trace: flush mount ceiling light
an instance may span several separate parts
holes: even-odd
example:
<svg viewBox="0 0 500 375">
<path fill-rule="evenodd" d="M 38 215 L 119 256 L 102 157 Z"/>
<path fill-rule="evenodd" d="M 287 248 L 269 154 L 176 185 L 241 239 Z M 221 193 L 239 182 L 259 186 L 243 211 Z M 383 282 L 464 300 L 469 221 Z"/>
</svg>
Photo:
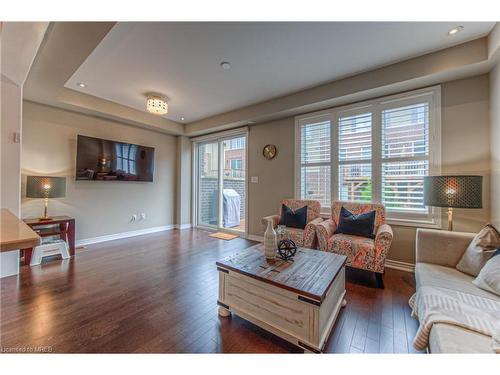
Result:
<svg viewBox="0 0 500 375">
<path fill-rule="evenodd" d="M 223 68 L 221 69 L 228 70 L 232 67 L 231 66 L 230 63 L 226 61 L 224 61 L 220 63 L 220 66 Z"/>
<path fill-rule="evenodd" d="M 78 81 L 77 86 L 78 86 L 82 88 L 85 88 L 87 85 L 85 83 L 79 82 Z"/>
<path fill-rule="evenodd" d="M 181 117 L 180 120 L 183 121 L 186 119 L 183 117 Z"/>
<path fill-rule="evenodd" d="M 453 28 L 448 31 L 448 35 L 454 35 L 463 30 L 465 28 L 462 26 L 457 26 Z"/>
<path fill-rule="evenodd" d="M 164 115 L 168 113 L 168 105 L 165 99 L 159 96 L 153 95 L 147 97 L 146 110 L 151 113 L 153 114 L 160 115 Z"/>
</svg>

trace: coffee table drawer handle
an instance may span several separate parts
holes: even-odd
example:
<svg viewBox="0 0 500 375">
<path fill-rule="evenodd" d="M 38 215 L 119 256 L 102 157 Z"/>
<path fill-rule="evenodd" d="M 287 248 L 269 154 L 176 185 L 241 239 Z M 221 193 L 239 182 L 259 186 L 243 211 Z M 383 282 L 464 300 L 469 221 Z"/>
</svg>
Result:
<svg viewBox="0 0 500 375">
<path fill-rule="evenodd" d="M 304 297 L 299 295 L 298 298 L 300 300 L 304 302 L 312 304 L 317 306 L 321 306 L 321 303 L 317 301 Z"/>
</svg>

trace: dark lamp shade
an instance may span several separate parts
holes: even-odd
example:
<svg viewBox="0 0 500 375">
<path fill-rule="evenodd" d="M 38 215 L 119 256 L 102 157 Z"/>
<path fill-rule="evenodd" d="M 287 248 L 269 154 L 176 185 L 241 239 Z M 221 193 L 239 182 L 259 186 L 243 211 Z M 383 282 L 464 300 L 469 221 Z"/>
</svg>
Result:
<svg viewBox="0 0 500 375">
<path fill-rule="evenodd" d="M 482 176 L 464 175 L 459 176 L 432 176 L 424 177 L 424 204 L 430 206 L 456 208 L 482 208 Z"/>
<path fill-rule="evenodd" d="M 27 176 L 26 197 L 31 198 L 60 198 L 65 196 L 66 188 L 66 177 L 35 176 Z"/>
</svg>

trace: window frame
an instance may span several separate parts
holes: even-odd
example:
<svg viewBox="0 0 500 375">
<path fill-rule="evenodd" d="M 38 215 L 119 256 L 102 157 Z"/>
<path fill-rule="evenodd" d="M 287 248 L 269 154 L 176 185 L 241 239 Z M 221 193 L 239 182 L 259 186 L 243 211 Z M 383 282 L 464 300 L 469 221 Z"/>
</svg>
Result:
<svg viewBox="0 0 500 375">
<path fill-rule="evenodd" d="M 332 148 L 330 147 L 330 162 L 304 163 L 301 162 L 301 147 L 300 126 L 302 125 L 301 120 L 297 116 L 295 127 L 295 180 L 295 196 L 297 199 L 301 199 L 301 176 L 301 171 L 303 166 L 307 165 L 311 167 L 315 167 L 328 166 L 330 169 L 331 180 L 333 176 L 331 172 L 332 166 Z M 331 116 L 327 111 L 321 111 L 304 118 L 307 123 L 318 122 L 318 123 L 328 121 L 330 122 L 330 127 L 332 127 Z M 321 206 L 321 214 L 326 214 L 327 212 L 325 207 Z M 333 195 L 331 190 L 332 182 L 330 179 L 330 199 Z M 331 128 L 330 131 L 330 144 L 331 146 L 332 139 Z"/>
<path fill-rule="evenodd" d="M 233 170 L 242 170 L 242 159 L 230 159 L 230 169 Z M 233 161 L 235 165 L 233 168 Z M 238 169 L 238 165 L 239 163 L 239 167 Z"/>
<path fill-rule="evenodd" d="M 331 195 L 331 203 L 339 199 L 339 165 L 351 163 L 346 161 L 339 162 L 339 152 L 338 148 L 339 136 L 339 129 L 338 122 L 341 117 L 367 113 L 372 113 L 372 159 L 363 161 L 372 165 L 372 202 L 380 203 L 382 199 L 382 163 L 390 158 L 382 158 L 382 111 L 384 110 L 412 105 L 426 101 L 429 105 L 429 155 L 424 159 L 429 161 L 428 175 L 441 175 L 441 85 L 429 87 L 377 98 L 306 114 L 295 117 L 295 197 L 300 200 L 301 194 L 301 168 L 303 164 L 301 160 L 301 126 L 312 122 L 329 121 L 331 125 L 330 156 L 330 163 L 324 163 L 330 165 Z M 429 207 L 428 214 L 404 212 L 386 211 L 388 223 L 403 226 L 413 226 L 435 228 L 441 228 L 441 209 L 437 207 Z M 331 207 L 321 207 L 321 214 L 325 217 L 330 215 Z M 418 157 L 401 157 L 405 160 L 418 160 Z"/>
</svg>

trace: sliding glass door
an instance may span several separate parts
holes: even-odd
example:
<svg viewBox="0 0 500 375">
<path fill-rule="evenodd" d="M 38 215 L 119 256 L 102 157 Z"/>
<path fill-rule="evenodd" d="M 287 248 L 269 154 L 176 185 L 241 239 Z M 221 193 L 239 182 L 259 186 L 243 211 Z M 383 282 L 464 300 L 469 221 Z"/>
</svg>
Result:
<svg viewBox="0 0 500 375">
<path fill-rule="evenodd" d="M 246 178 L 245 174 L 246 164 L 246 136 L 239 136 L 222 141 L 222 163 L 224 167 L 222 177 L 222 227 L 228 229 L 245 232 L 245 216 Z"/>
<path fill-rule="evenodd" d="M 198 145 L 198 187 L 197 191 L 198 199 L 198 224 L 201 226 L 218 227 L 219 184 L 219 142 L 211 142 L 209 143 L 202 143 Z"/>
<path fill-rule="evenodd" d="M 218 138 L 213 140 L 199 142 L 195 144 L 196 164 L 196 186 L 195 190 L 196 214 L 196 220 L 197 226 L 211 228 L 231 232 L 246 233 L 246 133 Z"/>
</svg>

